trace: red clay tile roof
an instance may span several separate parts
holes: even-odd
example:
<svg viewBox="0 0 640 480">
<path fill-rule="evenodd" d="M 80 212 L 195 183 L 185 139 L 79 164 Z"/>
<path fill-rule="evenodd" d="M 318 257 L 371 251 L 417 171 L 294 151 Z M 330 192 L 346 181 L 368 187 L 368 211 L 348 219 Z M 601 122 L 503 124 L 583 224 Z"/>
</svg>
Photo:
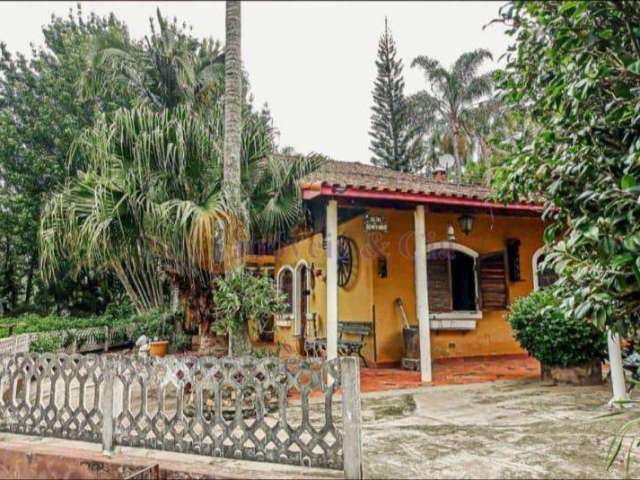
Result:
<svg viewBox="0 0 640 480">
<path fill-rule="evenodd" d="M 480 206 L 500 208 L 500 204 L 489 199 L 492 189 L 475 185 L 440 182 L 423 176 L 399 172 L 389 169 L 356 162 L 347 162 L 331 160 L 324 160 L 318 169 L 304 178 L 302 182 L 303 190 L 312 191 L 324 190 L 337 187 L 349 189 L 351 193 L 360 192 L 388 192 L 399 195 L 406 195 L 415 199 L 419 197 L 438 203 L 438 199 L 446 199 L 446 203 L 453 204 L 460 198 L 460 205 L 466 201 L 476 203 Z M 520 209 L 533 210 L 541 210 L 541 206 L 533 203 L 517 203 L 510 206 Z"/>
<path fill-rule="evenodd" d="M 430 195 L 440 195 L 483 200 L 487 198 L 492 191 L 488 188 L 478 186 L 435 181 L 424 176 L 409 174 L 357 162 L 347 162 L 331 160 L 325 160 L 319 169 L 303 179 L 304 184 L 311 184 L 318 183 L 329 186 L 349 187 L 370 190 L 383 190 L 410 193 L 420 193 Z"/>
</svg>

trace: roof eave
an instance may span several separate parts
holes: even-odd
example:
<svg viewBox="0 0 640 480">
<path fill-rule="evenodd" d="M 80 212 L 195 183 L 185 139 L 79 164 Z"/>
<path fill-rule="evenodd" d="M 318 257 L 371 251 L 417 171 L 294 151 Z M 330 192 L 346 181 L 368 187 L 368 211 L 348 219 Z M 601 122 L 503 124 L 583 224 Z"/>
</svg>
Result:
<svg viewBox="0 0 640 480">
<path fill-rule="evenodd" d="M 489 209 L 500 209 L 515 212 L 542 214 L 544 207 L 538 204 L 526 203 L 515 203 L 503 204 L 484 200 L 465 197 L 454 197 L 445 195 L 429 194 L 424 193 L 383 190 L 375 190 L 362 188 L 344 187 L 335 188 L 334 186 L 326 185 L 316 182 L 304 184 L 302 188 L 302 195 L 304 200 L 311 200 L 321 196 L 350 199 L 400 201 L 409 202 L 417 204 L 432 204 Z"/>
</svg>

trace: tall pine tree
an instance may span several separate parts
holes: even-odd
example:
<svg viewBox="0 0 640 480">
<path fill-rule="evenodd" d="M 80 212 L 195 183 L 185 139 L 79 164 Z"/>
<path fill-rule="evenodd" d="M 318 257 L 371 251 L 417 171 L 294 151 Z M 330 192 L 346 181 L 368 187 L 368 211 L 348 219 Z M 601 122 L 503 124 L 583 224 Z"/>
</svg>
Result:
<svg viewBox="0 0 640 480">
<path fill-rule="evenodd" d="M 403 67 L 401 59 L 396 58 L 397 54 L 395 42 L 389 30 L 387 20 L 385 17 L 385 30 L 379 41 L 378 56 L 376 61 L 377 75 L 374 85 L 373 95 L 374 103 L 372 110 L 370 134 L 371 138 L 372 164 L 405 172 L 417 172 L 420 168 L 421 146 L 419 133 L 410 120 L 409 104 L 404 95 L 404 80 L 402 74 Z"/>
</svg>

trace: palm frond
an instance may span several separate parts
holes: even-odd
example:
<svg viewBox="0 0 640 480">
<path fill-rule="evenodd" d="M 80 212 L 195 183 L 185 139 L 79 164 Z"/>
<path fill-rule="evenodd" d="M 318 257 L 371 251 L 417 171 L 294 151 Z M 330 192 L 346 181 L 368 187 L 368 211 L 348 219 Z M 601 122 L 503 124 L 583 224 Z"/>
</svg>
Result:
<svg viewBox="0 0 640 480">
<path fill-rule="evenodd" d="M 452 68 L 452 75 L 463 84 L 468 84 L 477 74 L 480 67 L 481 67 L 485 60 L 492 60 L 493 56 L 489 50 L 483 48 L 464 53 L 457 59 Z"/>
</svg>

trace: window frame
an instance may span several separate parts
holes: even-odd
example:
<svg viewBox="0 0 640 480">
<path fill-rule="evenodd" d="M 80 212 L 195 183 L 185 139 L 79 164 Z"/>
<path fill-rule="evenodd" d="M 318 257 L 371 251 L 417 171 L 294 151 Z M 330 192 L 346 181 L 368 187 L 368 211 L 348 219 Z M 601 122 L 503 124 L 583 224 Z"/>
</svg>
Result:
<svg viewBox="0 0 640 480">
<path fill-rule="evenodd" d="M 288 264 L 282 266 L 278 271 L 276 278 L 276 285 L 277 291 L 281 294 L 287 293 L 282 290 L 281 280 L 281 276 L 285 271 L 289 271 L 291 275 L 292 286 L 291 299 L 291 312 L 286 312 L 280 315 L 280 319 L 290 320 L 294 317 L 295 313 L 296 291 L 296 278 L 294 269 Z"/>
<path fill-rule="evenodd" d="M 475 310 L 452 310 L 449 312 L 438 312 L 430 313 L 430 318 L 436 320 L 451 320 L 482 319 L 482 309 L 480 308 L 480 297 L 478 271 L 478 263 L 479 253 L 467 246 L 451 241 L 440 241 L 427 244 L 427 265 L 429 261 L 429 253 L 438 250 L 448 250 L 457 251 L 466 255 L 473 259 L 474 286 L 475 296 L 474 302 L 476 306 Z"/>
<path fill-rule="evenodd" d="M 293 307 L 294 335 L 299 336 L 303 334 L 302 329 L 302 319 L 300 316 L 300 306 L 302 299 L 302 292 L 300 287 L 301 283 L 301 276 L 300 271 L 303 266 L 306 268 L 307 289 L 311 289 L 311 274 L 309 265 L 306 260 L 302 259 L 297 262 L 294 272 L 293 297 Z M 311 299 L 307 298 L 305 315 L 309 315 L 311 312 Z"/>
<path fill-rule="evenodd" d="M 540 276 L 539 265 L 540 257 L 549 253 L 546 248 L 546 246 L 542 246 L 535 251 L 532 257 L 532 271 L 533 287 L 533 291 L 537 291 L 541 288 L 540 285 Z"/>
</svg>

